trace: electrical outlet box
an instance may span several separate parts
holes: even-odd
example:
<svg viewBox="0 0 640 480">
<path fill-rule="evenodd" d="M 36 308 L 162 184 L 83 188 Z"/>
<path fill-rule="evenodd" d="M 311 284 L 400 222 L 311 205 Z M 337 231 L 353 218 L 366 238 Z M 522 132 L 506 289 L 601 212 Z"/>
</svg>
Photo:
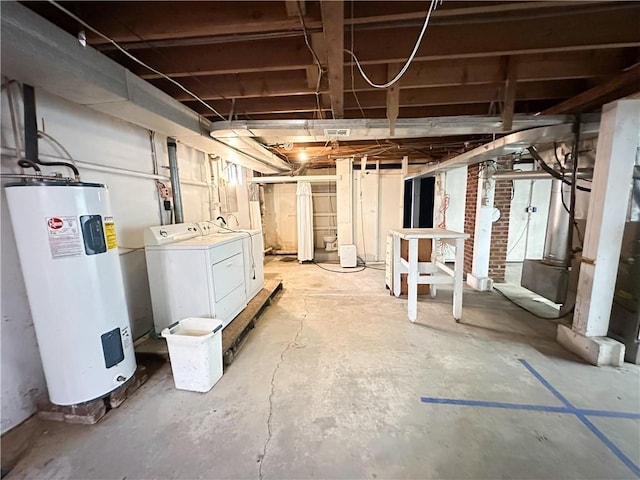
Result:
<svg viewBox="0 0 640 480">
<path fill-rule="evenodd" d="M 537 207 L 535 206 L 529 206 L 524 210 L 528 213 L 536 213 L 537 211 Z"/>
</svg>

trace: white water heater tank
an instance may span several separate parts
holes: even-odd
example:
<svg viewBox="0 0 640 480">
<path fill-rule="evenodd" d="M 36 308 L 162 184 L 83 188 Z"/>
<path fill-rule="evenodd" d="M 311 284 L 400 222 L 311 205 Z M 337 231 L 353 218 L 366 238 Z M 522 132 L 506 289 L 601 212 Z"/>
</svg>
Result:
<svg viewBox="0 0 640 480">
<path fill-rule="evenodd" d="M 74 405 L 105 396 L 133 376 L 136 366 L 113 219 L 107 189 L 104 185 L 69 181 L 48 181 L 41 180 L 6 185 L 6 195 L 50 399 L 52 403 L 59 405 Z"/>
</svg>

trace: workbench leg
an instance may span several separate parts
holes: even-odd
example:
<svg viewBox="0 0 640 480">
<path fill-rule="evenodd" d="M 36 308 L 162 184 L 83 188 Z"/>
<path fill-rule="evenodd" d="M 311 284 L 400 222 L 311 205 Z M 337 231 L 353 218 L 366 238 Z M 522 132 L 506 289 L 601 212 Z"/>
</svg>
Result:
<svg viewBox="0 0 640 480">
<path fill-rule="evenodd" d="M 401 293 L 401 277 L 400 266 L 401 262 L 400 249 L 401 240 L 397 235 L 393 235 L 393 260 L 392 258 L 393 266 L 393 293 L 395 297 L 399 297 Z"/>
<path fill-rule="evenodd" d="M 464 250 L 464 239 L 456 239 L 456 246 L 454 270 L 454 283 L 453 306 L 453 315 L 455 320 L 458 321 L 461 319 L 462 309 L 463 287 L 463 272 Z"/>
<path fill-rule="evenodd" d="M 430 241 L 432 242 L 431 247 L 431 263 L 434 264 L 437 258 L 436 249 L 438 241 L 438 239 L 431 239 Z M 430 284 L 429 287 L 430 293 L 430 297 L 435 299 L 437 292 L 436 284 Z"/>
<path fill-rule="evenodd" d="M 409 256 L 408 261 L 409 261 L 408 284 L 408 316 L 411 321 L 415 322 L 417 315 L 417 301 L 418 279 L 418 239 L 409 239 Z"/>
</svg>

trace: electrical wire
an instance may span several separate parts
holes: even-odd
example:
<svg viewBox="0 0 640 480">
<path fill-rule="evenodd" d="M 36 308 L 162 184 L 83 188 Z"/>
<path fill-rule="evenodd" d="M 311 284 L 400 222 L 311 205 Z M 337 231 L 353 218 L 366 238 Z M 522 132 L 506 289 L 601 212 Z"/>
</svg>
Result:
<svg viewBox="0 0 640 480">
<path fill-rule="evenodd" d="M 314 260 L 312 263 L 323 270 L 333 273 L 347 274 L 358 273 L 362 272 L 363 271 L 367 269 L 366 265 L 362 265 L 360 269 L 358 270 L 336 270 L 323 267 L 322 265 L 318 263 Z"/>
<path fill-rule="evenodd" d="M 143 250 L 146 248 L 144 247 L 134 247 L 136 248 L 129 247 L 125 247 L 121 246 L 118 248 L 121 248 L 129 250 L 129 251 L 122 253 L 119 254 L 119 256 L 124 256 L 133 253 L 137 251 Z"/>
<path fill-rule="evenodd" d="M 373 87 L 382 89 L 387 88 L 395 84 L 404 74 L 409 67 L 417 53 L 430 20 L 432 12 L 435 11 L 438 0 L 431 0 L 431 1 L 422 29 L 415 44 L 412 52 L 402 68 L 396 76 L 391 80 L 383 84 L 377 84 L 370 80 L 364 71 L 358 59 L 352 50 L 343 50 L 352 57 L 360 73 L 366 82 Z"/>
<path fill-rule="evenodd" d="M 110 43 L 119 51 L 138 64 L 167 80 L 189 95 L 201 104 L 225 121 L 228 120 L 208 103 L 194 93 L 172 78 L 147 64 L 130 53 L 122 47 L 114 40 L 96 29 L 61 5 L 54 0 L 49 0 L 50 3 L 86 28 Z"/>
<path fill-rule="evenodd" d="M 38 129 L 38 136 L 47 140 L 56 145 L 64 153 L 67 158 L 73 165 L 77 167 L 76 161 L 75 160 L 64 146 L 56 139 L 52 136 L 45 132 Z"/>
<path fill-rule="evenodd" d="M 524 306 L 518 303 L 507 295 L 507 294 L 498 289 L 494 287 L 493 289 L 499 293 L 510 302 L 521 309 L 525 311 L 531 315 L 538 318 L 548 320 L 556 320 L 565 317 L 570 314 L 574 311 L 575 306 L 563 314 L 554 317 L 550 316 L 546 316 L 537 314 L 531 311 Z"/>
<path fill-rule="evenodd" d="M 355 82 L 354 65 L 352 61 L 350 64 L 351 87 L 351 91 L 354 98 L 363 118 L 367 118 L 362 107 L 355 89 Z M 354 49 L 354 25 L 352 21 L 350 28 L 350 48 L 352 52 Z M 350 16 L 353 21 L 354 15 L 354 1 L 356 0 L 351 0 L 350 9 Z"/>
<path fill-rule="evenodd" d="M 305 21 L 298 0 L 296 3 L 296 7 L 298 12 L 298 16 L 303 29 L 303 34 L 305 43 L 307 47 L 311 53 L 314 60 L 318 68 L 318 75 L 315 92 L 316 102 L 318 113 L 318 119 L 323 117 L 320 101 L 320 96 L 319 94 L 322 76 L 324 73 L 321 63 L 317 54 L 311 45 L 308 37 L 308 33 Z"/>
<path fill-rule="evenodd" d="M 548 173 L 555 178 L 560 180 L 564 183 L 570 186 L 572 185 L 572 182 L 567 179 L 560 173 L 555 170 L 548 165 L 540 155 L 535 147 L 532 146 L 527 148 L 527 149 L 535 160 L 536 160 L 544 171 Z M 591 192 L 591 188 L 584 187 L 576 183 L 575 188 L 579 190 L 587 192 Z"/>
</svg>

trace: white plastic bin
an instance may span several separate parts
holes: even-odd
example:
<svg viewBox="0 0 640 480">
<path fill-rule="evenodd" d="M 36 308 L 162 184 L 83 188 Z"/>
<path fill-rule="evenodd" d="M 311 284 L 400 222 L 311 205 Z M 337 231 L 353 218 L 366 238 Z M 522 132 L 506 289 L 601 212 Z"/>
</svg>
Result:
<svg viewBox="0 0 640 480">
<path fill-rule="evenodd" d="M 162 335 L 167 342 L 175 387 L 179 389 L 200 392 L 208 392 L 221 377 L 223 373 L 222 354 L 222 322 L 216 319 L 206 318 L 186 318 L 169 326 L 162 331 Z"/>
</svg>

